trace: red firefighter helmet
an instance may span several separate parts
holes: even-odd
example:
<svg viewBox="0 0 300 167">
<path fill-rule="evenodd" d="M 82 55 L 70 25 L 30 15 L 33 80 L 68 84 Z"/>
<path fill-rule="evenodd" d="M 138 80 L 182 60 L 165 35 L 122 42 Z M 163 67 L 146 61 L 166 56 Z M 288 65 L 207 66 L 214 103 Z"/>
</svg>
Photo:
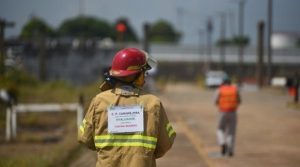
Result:
<svg viewBox="0 0 300 167">
<path fill-rule="evenodd" d="M 150 69 L 154 67 L 157 63 L 153 58 L 150 58 L 146 52 L 142 50 L 135 48 L 125 48 L 116 53 L 116 54 L 113 59 L 112 64 L 110 71 L 110 75 L 112 76 L 119 77 L 124 77 L 136 74 L 142 71 L 150 70 Z"/>
</svg>

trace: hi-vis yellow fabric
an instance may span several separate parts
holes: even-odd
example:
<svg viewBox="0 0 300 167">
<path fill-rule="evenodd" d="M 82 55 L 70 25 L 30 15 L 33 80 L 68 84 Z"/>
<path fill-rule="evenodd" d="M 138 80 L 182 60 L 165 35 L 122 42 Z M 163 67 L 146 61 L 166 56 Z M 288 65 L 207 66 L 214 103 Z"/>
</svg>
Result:
<svg viewBox="0 0 300 167">
<path fill-rule="evenodd" d="M 78 132 L 78 140 L 89 148 L 93 150 L 97 151 L 97 167 L 155 167 L 156 165 L 155 159 L 161 157 L 170 149 L 173 144 L 176 134 L 174 130 L 169 122 L 163 106 L 159 98 L 153 95 L 145 93 L 142 89 L 124 87 L 120 86 L 103 92 L 94 97 L 87 112 Z M 108 133 L 108 127 L 107 108 L 112 105 L 127 106 L 138 105 L 142 105 L 144 113 L 144 132 L 112 134 Z"/>
<path fill-rule="evenodd" d="M 175 134 L 175 132 L 172 127 L 170 123 L 168 123 L 166 127 L 166 131 L 167 131 L 169 137 L 170 137 Z"/>
<path fill-rule="evenodd" d="M 85 123 L 86 125 L 86 121 L 87 120 L 83 119 L 82 123 L 79 128 L 82 134 L 83 132 L 84 134 Z"/>
<path fill-rule="evenodd" d="M 157 138 L 149 136 L 139 135 L 116 135 L 110 134 L 112 135 L 105 135 L 95 136 L 95 146 L 101 148 L 103 148 L 107 146 L 129 146 L 127 147 L 134 146 L 144 147 L 146 148 L 155 149 L 157 141 Z"/>
</svg>

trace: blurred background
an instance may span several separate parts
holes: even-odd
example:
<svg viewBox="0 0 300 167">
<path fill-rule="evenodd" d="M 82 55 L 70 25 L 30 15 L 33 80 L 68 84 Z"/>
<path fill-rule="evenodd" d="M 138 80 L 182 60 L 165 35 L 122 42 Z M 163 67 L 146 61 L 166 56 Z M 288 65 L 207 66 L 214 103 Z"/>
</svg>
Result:
<svg viewBox="0 0 300 167">
<path fill-rule="evenodd" d="M 109 68 L 112 58 L 117 51 L 125 47 L 136 47 L 148 51 L 159 63 L 158 67 L 151 74 L 152 79 L 148 81 L 147 89 L 158 94 L 163 93 L 168 84 L 186 82 L 201 88 L 214 87 L 219 85 L 218 79 L 222 78 L 224 74 L 230 76 L 238 85 L 253 89 L 266 88 L 273 86 L 284 88 L 299 85 L 300 61 L 300 0 L 190 0 L 186 1 L 176 0 L 62 0 L 28 0 L 24 1 L 10 0 L 0 0 L 0 92 L 2 101 L 0 108 L 0 146 L 0 166 L 68 166 L 80 148 L 76 142 L 76 113 L 71 112 L 45 113 L 28 113 L 22 110 L 18 117 L 18 132 L 23 132 L 16 136 L 8 127 L 16 124 L 7 122 L 8 116 L 7 108 L 21 104 L 39 104 L 44 103 L 58 104 L 65 103 L 79 105 L 85 110 L 93 96 L 100 92 L 98 88 L 103 78 L 103 72 Z M 298 95 L 293 88 L 293 96 L 298 104 Z M 33 154 L 26 154 L 29 150 Z M 65 108 L 61 110 L 74 110 Z M 214 78 L 210 82 L 208 78 Z M 51 153 L 46 151 L 52 149 Z"/>
</svg>

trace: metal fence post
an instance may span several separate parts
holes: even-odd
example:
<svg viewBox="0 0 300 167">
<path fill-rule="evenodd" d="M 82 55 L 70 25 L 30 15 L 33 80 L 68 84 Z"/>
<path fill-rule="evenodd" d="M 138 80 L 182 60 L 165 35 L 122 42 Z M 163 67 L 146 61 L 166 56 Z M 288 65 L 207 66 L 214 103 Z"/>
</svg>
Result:
<svg viewBox="0 0 300 167">
<path fill-rule="evenodd" d="M 78 104 L 77 111 L 77 127 L 79 128 L 82 122 L 83 118 L 83 106 L 80 104 Z"/>
<path fill-rule="evenodd" d="M 6 141 L 10 141 L 11 139 L 11 131 L 12 133 L 11 126 L 11 108 L 9 107 L 7 107 L 6 112 Z"/>
<path fill-rule="evenodd" d="M 13 104 L 12 106 L 12 135 L 13 139 L 16 139 L 17 135 L 17 113 L 16 108 Z"/>
</svg>

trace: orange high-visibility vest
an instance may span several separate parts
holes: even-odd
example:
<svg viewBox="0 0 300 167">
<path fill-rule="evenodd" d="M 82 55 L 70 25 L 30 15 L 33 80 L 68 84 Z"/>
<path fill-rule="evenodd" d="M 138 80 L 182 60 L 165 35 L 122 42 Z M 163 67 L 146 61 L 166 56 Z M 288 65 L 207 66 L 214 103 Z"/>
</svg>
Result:
<svg viewBox="0 0 300 167">
<path fill-rule="evenodd" d="M 290 96 L 295 97 L 296 95 L 296 88 L 294 87 L 289 87 L 288 90 Z"/>
<path fill-rule="evenodd" d="M 220 111 L 227 112 L 231 111 L 235 111 L 237 109 L 238 105 L 238 92 L 237 87 L 229 85 L 224 85 L 219 88 L 219 98 L 218 103 Z"/>
</svg>

